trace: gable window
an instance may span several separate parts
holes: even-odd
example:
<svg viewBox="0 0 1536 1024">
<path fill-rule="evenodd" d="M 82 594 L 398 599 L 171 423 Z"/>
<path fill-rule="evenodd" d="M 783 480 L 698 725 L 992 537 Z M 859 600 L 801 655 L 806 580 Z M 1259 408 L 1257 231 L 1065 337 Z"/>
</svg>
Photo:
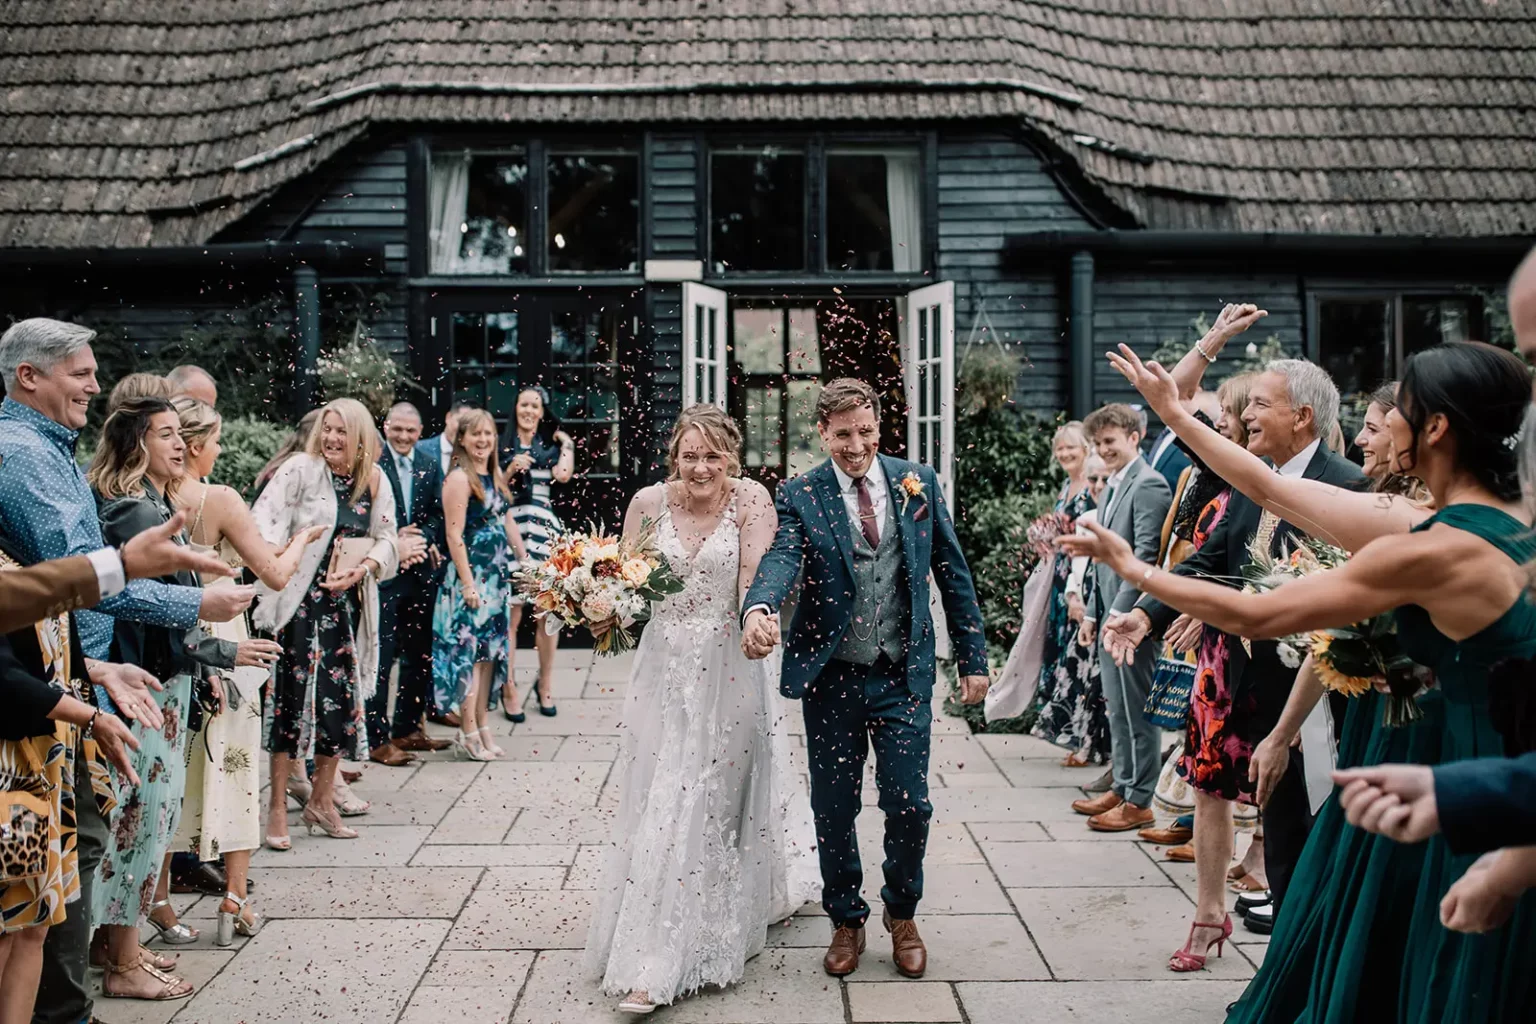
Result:
<svg viewBox="0 0 1536 1024">
<path fill-rule="evenodd" d="M 921 269 L 921 200 L 917 150 L 829 149 L 826 160 L 826 258 L 829 269 L 876 271 L 916 272 Z"/>
<path fill-rule="evenodd" d="M 551 153 L 548 160 L 548 258 L 550 271 L 633 271 L 639 268 L 639 157 L 633 152 L 556 152 Z"/>
<path fill-rule="evenodd" d="M 1482 303 L 1477 297 L 1463 294 L 1404 293 L 1321 294 L 1315 298 L 1318 362 L 1336 381 L 1342 394 L 1350 395 L 1368 391 L 1384 381 L 1399 379 L 1408 357 L 1444 342 L 1464 341 L 1479 336 L 1482 328 Z"/>
<path fill-rule="evenodd" d="M 433 274 L 514 274 L 527 272 L 527 229 L 528 162 L 521 149 L 493 153 L 449 152 L 433 154 L 429 181 L 430 233 L 429 268 Z"/>
<path fill-rule="evenodd" d="M 729 271 L 793 271 L 806 269 L 805 214 L 805 158 L 803 152 L 767 146 L 754 150 L 718 150 L 710 155 L 711 228 L 711 255 L 716 274 Z"/>
</svg>

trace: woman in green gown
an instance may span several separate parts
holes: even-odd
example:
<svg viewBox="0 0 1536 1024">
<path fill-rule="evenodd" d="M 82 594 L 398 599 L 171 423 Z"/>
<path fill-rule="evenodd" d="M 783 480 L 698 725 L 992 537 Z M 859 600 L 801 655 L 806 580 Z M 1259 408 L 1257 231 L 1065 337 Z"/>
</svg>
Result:
<svg viewBox="0 0 1536 1024">
<path fill-rule="evenodd" d="M 1106 533 L 1061 542 L 1078 554 L 1093 554 L 1155 597 L 1218 628 L 1257 639 L 1346 624 L 1396 609 L 1406 652 L 1436 672 L 1439 688 L 1419 698 L 1425 718 L 1402 730 L 1382 727 L 1379 696 L 1354 700 L 1346 720 L 1341 765 L 1405 761 L 1427 763 L 1503 753 L 1488 707 L 1487 670 L 1500 659 L 1536 654 L 1536 609 L 1524 598 L 1525 564 L 1536 555 L 1517 480 L 1514 440 L 1530 400 L 1530 378 L 1518 358 L 1479 343 L 1454 343 L 1417 354 L 1404 371 L 1401 408 L 1388 416 L 1397 470 L 1424 481 L 1439 512 L 1432 513 L 1398 497 L 1349 493 L 1326 485 L 1252 472 L 1257 461 L 1230 444 L 1220 451 L 1169 399 L 1174 383 L 1158 366 L 1144 367 L 1131 353 L 1111 358 L 1160 415 L 1235 487 L 1307 531 L 1358 554 L 1345 566 L 1258 595 L 1155 571 Z M 1439 900 L 1473 858 L 1451 856 L 1441 840 L 1405 847 L 1349 827 L 1331 797 L 1314 826 L 1262 967 L 1230 1021 L 1496 1021 L 1514 1018 L 1536 993 L 1529 967 L 1536 952 L 1536 902 L 1527 897 L 1505 928 L 1481 937 L 1448 933 L 1439 925 Z M 1213 927 L 1199 936 L 1213 944 L 1225 933 Z"/>
</svg>

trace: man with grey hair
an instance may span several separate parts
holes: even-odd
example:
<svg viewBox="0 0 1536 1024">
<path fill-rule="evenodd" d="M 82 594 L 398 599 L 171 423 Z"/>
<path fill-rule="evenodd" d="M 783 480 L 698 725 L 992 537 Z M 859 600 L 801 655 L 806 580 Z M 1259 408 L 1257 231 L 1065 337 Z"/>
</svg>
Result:
<svg viewBox="0 0 1536 1024">
<path fill-rule="evenodd" d="M 1255 382 L 1242 417 L 1249 435 L 1248 450 L 1271 461 L 1277 472 L 1347 487 L 1365 486 L 1361 470 L 1323 443 L 1338 418 L 1339 396 L 1335 385 L 1322 368 L 1301 359 L 1285 359 L 1270 363 Z M 1267 737 L 1279 721 L 1297 674 L 1280 660 L 1276 642 L 1228 638 L 1226 678 L 1232 698 L 1227 731 L 1249 749 Z M 1273 902 L 1248 915 L 1250 930 L 1268 931 L 1310 830 L 1313 810 L 1305 780 L 1303 752 L 1296 752 L 1264 808 L 1265 866 Z M 1174 570 L 1179 574 L 1205 577 L 1240 586 L 1255 543 L 1278 555 L 1287 541 L 1303 532 L 1234 492 L 1224 516 L 1200 550 Z M 1230 854 L 1230 811 L 1225 804 L 1236 796 L 1252 797 L 1252 785 L 1240 771 L 1236 793 L 1207 793 L 1196 787 L 1195 855 L 1200 872 L 1225 872 Z M 1144 594 L 1131 612 L 1104 624 L 1104 646 L 1118 653 L 1132 648 L 1150 634 L 1166 631 L 1179 613 Z"/>
<path fill-rule="evenodd" d="M 92 398 L 100 393 L 91 343 L 95 332 L 79 325 L 37 317 L 13 324 L 0 338 L 0 368 L 7 394 L 0 406 L 0 545 L 22 565 L 83 554 L 93 558 L 104 546 L 94 497 L 74 453 Z M 97 611 L 74 612 L 74 623 L 96 692 L 80 695 L 97 702 L 103 711 L 152 722 L 159 711 L 146 685 L 159 686 L 140 667 L 107 665 L 114 616 L 164 627 L 190 629 L 201 621 L 227 621 L 245 610 L 254 595 L 254 587 L 199 588 L 174 586 L 142 578 L 128 583 L 97 604 Z M 65 922 L 48 930 L 35 1020 L 39 1024 L 74 1024 L 90 1016 L 92 1003 L 87 972 L 93 880 L 107 837 L 107 826 L 92 799 L 76 801 L 77 841 L 81 898 L 69 905 Z M 77 758 L 76 793 L 92 793 L 87 758 Z M 124 991 L 151 994 L 159 982 L 135 976 L 124 979 Z"/>
<path fill-rule="evenodd" d="M 171 384 L 178 396 L 184 395 L 202 402 L 213 408 L 217 407 L 218 392 L 216 383 L 211 375 L 200 367 L 189 364 L 183 364 L 175 367 L 166 374 L 166 378 Z"/>
</svg>

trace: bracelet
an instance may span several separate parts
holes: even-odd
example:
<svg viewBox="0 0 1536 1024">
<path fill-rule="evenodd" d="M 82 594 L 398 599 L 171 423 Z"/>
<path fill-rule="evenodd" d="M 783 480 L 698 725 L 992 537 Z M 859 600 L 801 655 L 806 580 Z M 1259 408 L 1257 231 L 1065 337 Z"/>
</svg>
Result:
<svg viewBox="0 0 1536 1024">
<path fill-rule="evenodd" d="M 87 738 L 92 737 L 95 724 L 101 713 L 100 709 L 98 708 L 93 710 L 93 714 L 82 730 L 82 737 Z"/>
<path fill-rule="evenodd" d="M 1141 575 L 1140 580 L 1143 584 L 1147 582 L 1156 570 L 1156 566 L 1148 566 Z"/>
<path fill-rule="evenodd" d="M 1194 350 L 1209 364 L 1213 365 L 1218 359 L 1207 352 L 1199 341 L 1194 346 Z"/>
</svg>

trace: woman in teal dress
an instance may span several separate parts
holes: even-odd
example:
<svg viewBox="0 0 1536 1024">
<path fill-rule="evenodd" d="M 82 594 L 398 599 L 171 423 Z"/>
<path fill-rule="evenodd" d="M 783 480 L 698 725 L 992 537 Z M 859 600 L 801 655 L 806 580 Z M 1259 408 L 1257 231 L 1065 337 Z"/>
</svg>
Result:
<svg viewBox="0 0 1536 1024">
<path fill-rule="evenodd" d="M 437 708 L 460 715 L 462 727 L 455 740 L 457 751 L 473 760 L 492 760 L 502 754 L 489 728 L 488 710 L 507 678 L 509 604 L 514 550 L 523 559 L 522 543 L 511 515 L 511 493 L 495 463 L 496 437 L 494 419 L 485 410 L 473 410 L 462 418 L 443 493 L 446 539 L 451 559 L 434 608 L 433 673 Z"/>
<path fill-rule="evenodd" d="M 1219 628 L 1259 639 L 1347 624 L 1395 610 L 1406 653 L 1435 672 L 1439 688 L 1420 697 L 1424 718 L 1406 729 L 1381 726 L 1381 696 L 1358 698 L 1349 710 L 1340 762 L 1345 765 L 1407 760 L 1423 763 L 1501 755 L 1502 748 L 1488 704 L 1487 671 L 1496 661 L 1536 653 L 1536 611 L 1525 597 L 1527 563 L 1536 553 L 1517 478 L 1514 443 L 1531 397 L 1528 371 L 1511 353 L 1479 343 L 1450 343 L 1415 355 L 1405 370 L 1398 408 L 1387 416 L 1396 470 L 1422 480 L 1439 511 L 1433 514 L 1395 496 L 1357 494 L 1320 484 L 1252 473 L 1233 452 L 1213 449 L 1207 462 L 1257 501 L 1357 555 L 1344 566 L 1255 595 L 1151 570 L 1110 534 L 1064 543 L 1103 560 L 1157 598 Z M 1316 1021 L 1491 1022 L 1517 1018 L 1536 993 L 1529 967 L 1536 952 L 1536 901 L 1526 896 L 1505 928 L 1480 937 L 1448 933 L 1439 923 L 1439 901 L 1474 858 L 1451 856 L 1441 840 L 1405 847 L 1351 828 L 1331 797 L 1316 822 L 1259 974 L 1230 1019 L 1244 1021 Z M 1161 415 L 1172 380 L 1128 354 L 1114 361 Z M 1163 418 L 1198 450 L 1208 439 L 1174 413 Z M 1208 923 L 1199 936 L 1213 947 L 1230 932 L 1230 921 Z"/>
</svg>

